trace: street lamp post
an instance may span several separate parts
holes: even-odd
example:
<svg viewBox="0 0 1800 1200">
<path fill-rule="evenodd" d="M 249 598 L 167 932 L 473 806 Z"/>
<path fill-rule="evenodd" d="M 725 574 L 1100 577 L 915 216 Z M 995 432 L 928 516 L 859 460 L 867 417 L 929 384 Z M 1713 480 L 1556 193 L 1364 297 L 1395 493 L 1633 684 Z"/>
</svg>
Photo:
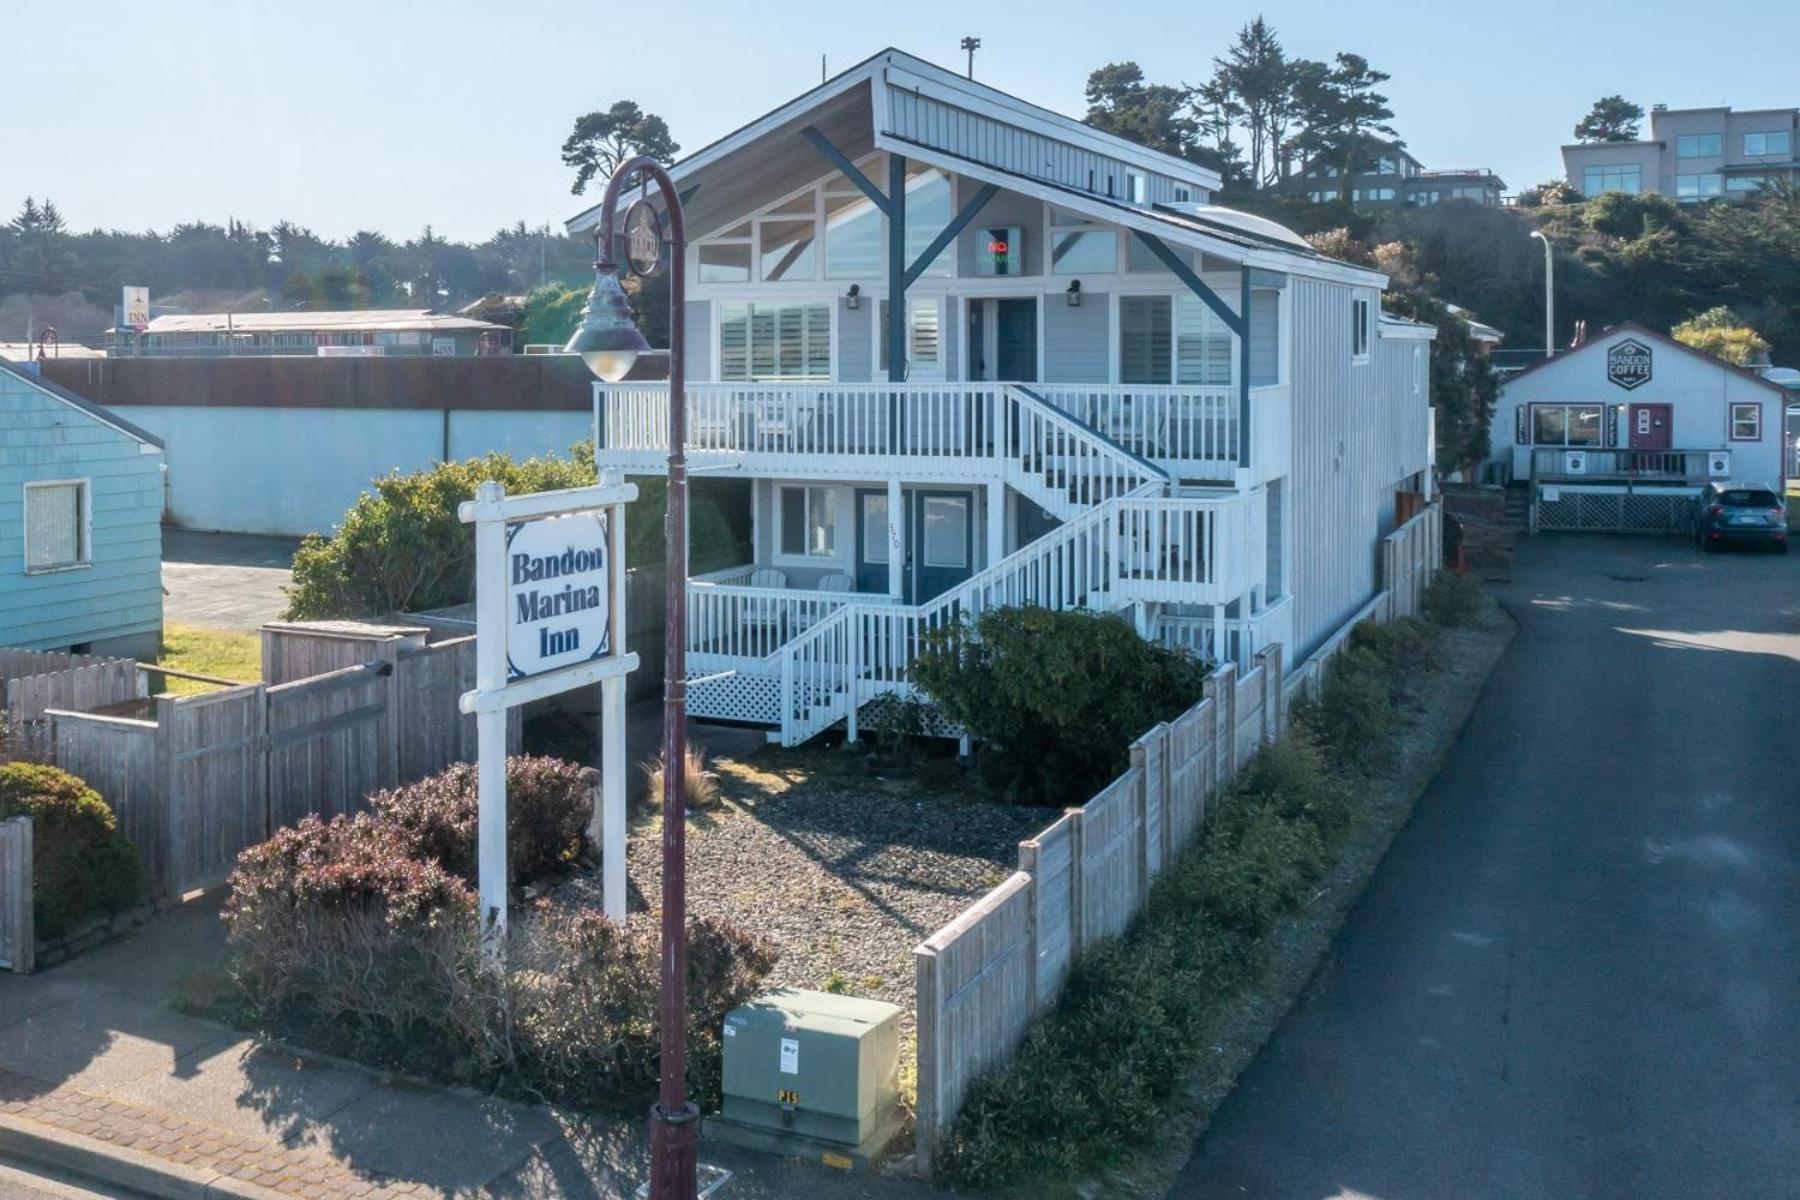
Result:
<svg viewBox="0 0 1800 1200">
<path fill-rule="evenodd" d="M 580 354 L 593 373 L 606 382 L 619 382 L 649 345 L 634 323 L 619 278 L 614 246 L 617 200 L 624 183 L 641 175 L 655 183 L 667 206 L 671 308 L 669 378 L 669 446 L 665 522 L 666 553 L 665 690 L 664 723 L 661 950 L 660 1089 L 650 1114 L 651 1200 L 695 1200 L 699 1109 L 686 1096 L 685 772 L 686 746 L 685 616 L 687 467 L 685 458 L 684 269 L 685 236 L 681 201 L 667 172 L 652 159 L 640 155 L 622 164 L 611 176 L 601 204 L 595 284 L 581 325 L 564 349 Z"/>
<path fill-rule="evenodd" d="M 1546 308 L 1545 323 L 1545 358 L 1553 357 L 1555 351 L 1554 336 L 1554 306 L 1553 261 L 1552 246 L 1546 235 L 1540 230 L 1533 230 L 1529 236 L 1543 242 L 1545 262 L 1545 304 Z"/>
</svg>

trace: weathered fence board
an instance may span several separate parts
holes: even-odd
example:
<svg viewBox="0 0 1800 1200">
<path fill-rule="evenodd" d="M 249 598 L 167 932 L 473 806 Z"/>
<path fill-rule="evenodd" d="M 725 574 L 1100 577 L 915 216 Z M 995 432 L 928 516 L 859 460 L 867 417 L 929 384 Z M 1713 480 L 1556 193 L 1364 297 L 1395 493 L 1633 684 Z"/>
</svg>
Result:
<svg viewBox="0 0 1800 1200">
<path fill-rule="evenodd" d="M 1247 763 L 1264 742 L 1264 669 L 1260 666 L 1237 679 L 1235 686 L 1235 761 L 1240 764 Z"/>
<path fill-rule="evenodd" d="M 1085 947 L 1100 938 L 1114 936 L 1123 931 L 1141 901 L 1143 887 L 1141 838 L 1143 831 L 1138 793 L 1142 773 L 1130 768 L 1079 810 L 1077 860 L 1081 874 L 1080 943 Z"/>
<path fill-rule="evenodd" d="M 269 827 L 278 829 L 312 813 L 327 817 L 357 812 L 368 794 L 397 784 L 392 742 L 393 726 L 390 709 L 393 662 L 379 662 L 347 667 L 308 679 L 272 686 L 267 689 L 267 763 Z"/>
<path fill-rule="evenodd" d="M 969 1080 L 1010 1053 L 1036 1013 L 1033 879 L 1019 871 L 914 951 L 919 1005 L 918 1123 L 920 1161 L 930 1162 L 937 1132 L 957 1111 Z"/>
<path fill-rule="evenodd" d="M 1057 995 L 1079 950 L 1077 913 L 1080 908 L 1080 873 L 1076 868 L 1076 822 L 1080 820 L 1080 812 L 1072 810 L 1028 841 L 1020 843 L 1019 869 L 1035 879 L 1034 902 L 1036 909 L 1036 971 L 1038 1004 L 1048 1004 Z"/>
<path fill-rule="evenodd" d="M 51 709 L 55 764 L 84 780 L 101 795 L 113 811 L 120 832 L 136 847 L 147 871 L 159 881 L 168 877 L 167 814 L 162 805 L 164 790 L 157 774 L 157 722 Z"/>
<path fill-rule="evenodd" d="M 21 974 L 30 973 L 34 968 L 35 938 L 33 904 L 33 826 L 28 816 L 0 821 L 0 967 Z"/>
<path fill-rule="evenodd" d="M 222 883 L 229 875 L 241 850 L 265 839 L 271 831 L 262 770 L 265 704 L 263 684 L 257 683 L 186 697 L 157 698 L 157 760 L 167 814 L 166 889 L 174 896 Z"/>
<path fill-rule="evenodd" d="M 48 761 L 52 754 L 51 722 L 46 714 L 49 709 L 90 710 L 118 704 L 147 695 L 146 684 L 133 660 L 7 648 L 0 650 L 0 711 L 8 738 L 0 750 L 20 758 Z"/>
</svg>

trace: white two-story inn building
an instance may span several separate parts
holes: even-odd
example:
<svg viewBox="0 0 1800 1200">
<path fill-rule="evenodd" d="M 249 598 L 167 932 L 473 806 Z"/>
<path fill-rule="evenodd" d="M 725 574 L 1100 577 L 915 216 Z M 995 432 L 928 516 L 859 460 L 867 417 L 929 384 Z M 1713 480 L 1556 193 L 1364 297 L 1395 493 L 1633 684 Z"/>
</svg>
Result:
<svg viewBox="0 0 1800 1200">
<path fill-rule="evenodd" d="M 1429 328 L 1381 315 L 1382 274 L 1326 258 L 1284 227 L 1210 204 L 1218 176 L 888 49 L 674 165 L 686 215 L 688 447 L 698 479 L 750 479 L 752 560 L 689 581 L 690 711 L 769 727 L 792 745 L 901 690 L 921 631 L 1001 604 L 1027 603 L 1119 613 L 1147 636 L 1241 663 L 1273 641 L 1296 663 L 1376 592 L 1378 540 L 1430 495 Z M 661 474 L 667 454 L 666 384 L 596 385 L 598 462 L 629 473 Z M 594 234 L 597 208 L 569 221 L 570 232 Z"/>
</svg>

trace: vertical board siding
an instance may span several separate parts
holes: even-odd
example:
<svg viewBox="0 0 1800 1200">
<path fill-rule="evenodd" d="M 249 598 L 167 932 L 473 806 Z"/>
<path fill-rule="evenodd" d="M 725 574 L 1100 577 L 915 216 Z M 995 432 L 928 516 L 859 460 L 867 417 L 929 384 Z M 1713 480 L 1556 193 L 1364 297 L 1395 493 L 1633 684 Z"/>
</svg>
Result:
<svg viewBox="0 0 1800 1200">
<path fill-rule="evenodd" d="M 13 646 L 52 648 L 152 634 L 161 627 L 162 595 L 160 586 L 162 486 L 161 452 L 56 396 L 31 380 L 0 370 L 0 639 Z M 24 570 L 24 484 L 50 479 L 84 479 L 89 482 L 88 565 L 64 571 L 28 574 Z"/>
<path fill-rule="evenodd" d="M 1152 728 L 1131 746 L 1131 766 L 1080 808 L 1071 810 L 1019 847 L 1019 872 L 915 949 L 918 1075 L 918 1161 L 930 1167 L 942 1131 L 955 1119 L 970 1081 L 981 1072 L 1002 1065 L 1037 1015 L 1052 1006 L 1074 964 L 1096 941 L 1121 935 L 1144 905 L 1152 877 L 1194 843 L 1204 825 L 1211 803 L 1266 744 L 1283 735 L 1288 706 L 1316 685 L 1331 660 L 1362 619 L 1388 620 L 1415 610 L 1436 565 L 1442 507 L 1434 502 L 1383 542 L 1383 587 L 1290 674 L 1284 674 L 1285 649 L 1278 642 L 1258 651 L 1248 672 L 1225 663 L 1207 679 L 1204 698 L 1172 721 Z"/>
<path fill-rule="evenodd" d="M 132 660 L 67 654 L 61 651 L 0 650 L 0 714 L 4 714 L 7 740 L 0 750 L 25 759 L 47 760 L 51 753 L 51 722 L 47 714 L 52 709 L 92 710 L 119 704 L 146 695 L 146 681 Z"/>
<path fill-rule="evenodd" d="M 242 850 L 266 839 L 271 831 L 264 795 L 263 753 L 264 687 L 260 682 L 194 696 L 157 698 L 157 758 L 167 816 L 166 887 L 176 896 L 225 882 Z"/>
<path fill-rule="evenodd" d="M 1108 294 L 1083 292 L 1081 306 L 1071 307 L 1054 292 L 1041 297 L 1043 324 L 1042 354 L 1045 380 L 1060 383 L 1102 383 L 1108 380 L 1110 372 L 1110 307 Z"/>
<path fill-rule="evenodd" d="M 1279 315 L 1280 293 L 1274 290 L 1256 289 L 1251 292 L 1250 319 L 1250 386 L 1274 385 L 1280 382 L 1279 363 L 1280 338 L 1279 333 Z"/>
<path fill-rule="evenodd" d="M 34 970 L 35 936 L 33 904 L 33 826 L 29 817 L 0 820 L 0 967 L 22 975 Z"/>
<path fill-rule="evenodd" d="M 148 875 L 159 880 L 168 878 L 167 843 L 167 816 L 162 807 L 163 790 L 157 775 L 157 725 L 154 721 L 104 717 L 89 713 L 57 711 L 52 718 L 55 764 L 80 778 L 101 795 L 113 812 L 119 831 L 136 847 Z"/>
</svg>

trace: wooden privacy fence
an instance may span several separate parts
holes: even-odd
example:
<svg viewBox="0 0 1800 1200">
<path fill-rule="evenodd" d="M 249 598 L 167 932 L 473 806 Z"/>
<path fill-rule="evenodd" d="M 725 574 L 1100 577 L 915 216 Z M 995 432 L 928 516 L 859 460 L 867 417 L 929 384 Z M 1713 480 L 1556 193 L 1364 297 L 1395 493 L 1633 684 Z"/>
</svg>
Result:
<svg viewBox="0 0 1800 1200">
<path fill-rule="evenodd" d="M 1415 615 L 1439 559 L 1441 508 L 1434 502 L 1381 542 L 1382 589 L 1302 663 L 1286 671 L 1281 644 L 1257 652 L 1253 669 L 1241 675 L 1228 663 L 1208 678 L 1202 700 L 1180 716 L 1147 732 L 1130 747 L 1130 767 L 1081 808 L 1071 809 L 1019 848 L 1019 870 L 915 949 L 919 1162 L 932 1164 L 940 1135 L 957 1115 L 968 1086 L 980 1073 L 1003 1064 L 1038 1015 L 1053 1004 L 1079 955 L 1098 940 L 1119 936 L 1141 908 L 1164 865 L 1187 848 L 1203 827 L 1210 802 L 1263 745 L 1283 735 L 1291 702 L 1315 690 L 1357 623 Z"/>
<path fill-rule="evenodd" d="M 132 660 L 71 654 L 66 652 L 0 648 L 0 756 L 46 761 L 51 755 L 50 709 L 94 709 L 122 703 L 147 695 L 146 684 Z"/>
<path fill-rule="evenodd" d="M 23 974 L 34 969 L 35 938 L 33 910 L 33 829 L 31 819 L 23 816 L 0 821 L 0 968 Z"/>
<path fill-rule="evenodd" d="M 1275 644 L 1256 654 L 1256 667 L 1242 676 L 1228 663 L 1207 679 L 1202 700 L 1173 721 L 1158 725 L 1132 744 L 1129 768 L 1082 807 L 1073 809 L 1019 847 L 1019 870 L 915 950 L 918 1030 L 918 1130 L 920 1161 L 930 1163 L 938 1134 L 955 1117 L 970 1081 L 1005 1059 L 1038 1014 L 1053 1003 L 1077 958 L 1090 944 L 1121 934 L 1145 902 L 1162 867 L 1192 840 L 1203 824 L 1208 800 L 1262 744 L 1280 734 L 1281 647 Z"/>
<path fill-rule="evenodd" d="M 324 637 L 325 649 L 269 648 L 268 641 L 284 641 L 280 630 L 265 634 L 265 661 L 280 675 L 360 653 L 368 658 L 303 678 L 242 685 L 199 695 L 156 697 L 147 719 L 52 709 L 55 763 L 88 781 L 112 806 L 123 833 L 138 847 L 148 870 L 165 894 L 177 896 L 224 881 L 242 850 L 312 812 L 327 816 L 358 812 L 369 793 L 428 776 L 453 762 L 473 759 L 472 719 L 459 713 L 456 699 L 474 678 L 474 638 L 427 644 L 419 637 Z"/>
</svg>

